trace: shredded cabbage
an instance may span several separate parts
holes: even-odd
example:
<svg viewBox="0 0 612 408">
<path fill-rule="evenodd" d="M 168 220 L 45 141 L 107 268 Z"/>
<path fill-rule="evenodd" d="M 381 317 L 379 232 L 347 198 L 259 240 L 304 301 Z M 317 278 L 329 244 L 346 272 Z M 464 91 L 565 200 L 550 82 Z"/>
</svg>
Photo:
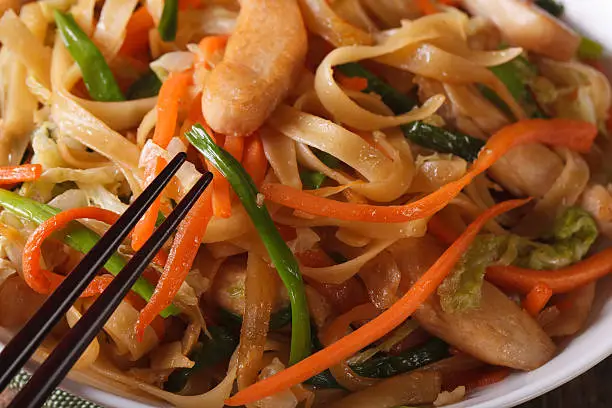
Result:
<svg viewBox="0 0 612 408">
<path fill-rule="evenodd" d="M 531 269 L 556 269 L 564 267 L 581 260 L 587 253 L 598 236 L 598 230 L 594 219 L 583 209 L 576 207 L 569 207 L 557 218 L 551 232 L 537 241 L 531 240 L 511 234 L 505 235 L 498 235 L 488 234 L 477 236 L 470 248 L 462 257 L 451 274 L 438 289 L 442 308 L 448 312 L 456 312 L 479 307 L 481 296 L 481 290 L 486 268 L 494 264 L 506 265 L 512 264 Z"/>
</svg>

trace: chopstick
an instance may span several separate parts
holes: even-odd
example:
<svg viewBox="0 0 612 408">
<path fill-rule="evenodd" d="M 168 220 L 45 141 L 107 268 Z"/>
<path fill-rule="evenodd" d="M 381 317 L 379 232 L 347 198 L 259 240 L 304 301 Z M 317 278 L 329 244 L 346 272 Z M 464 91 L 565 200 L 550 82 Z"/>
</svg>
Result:
<svg viewBox="0 0 612 408">
<path fill-rule="evenodd" d="M 134 254 L 128 263 L 105 290 L 65 336 L 24 387 L 14 398 L 9 407 L 37 407 L 42 405 L 50 394 L 58 385 L 98 333 L 158 251 L 169 238 L 212 180 L 212 174 L 209 172 L 200 178 L 163 223 L 158 227 L 140 250 Z"/>
<path fill-rule="evenodd" d="M 120 218 L 108 230 L 85 256 L 77 266 L 48 298 L 38 311 L 13 338 L 0 353 L 0 391 L 4 390 L 12 378 L 29 359 L 46 336 L 72 305 L 123 241 L 156 198 L 163 190 L 186 159 L 185 153 L 179 153 L 160 173 L 157 177 L 126 210 Z M 209 183 L 212 176 L 208 174 L 198 181 L 182 205 L 175 210 L 159 230 L 154 236 L 159 238 L 172 231 Z M 128 263 L 136 275 L 133 279 L 123 278 L 119 283 L 109 286 L 116 290 L 122 290 L 122 281 L 129 289 L 137 278 L 144 260 L 150 258 L 148 253 L 140 252 L 133 256 L 137 259 Z M 152 241 L 147 247 L 155 255 L 157 245 Z M 168 228 L 170 232 L 165 232 Z"/>
</svg>

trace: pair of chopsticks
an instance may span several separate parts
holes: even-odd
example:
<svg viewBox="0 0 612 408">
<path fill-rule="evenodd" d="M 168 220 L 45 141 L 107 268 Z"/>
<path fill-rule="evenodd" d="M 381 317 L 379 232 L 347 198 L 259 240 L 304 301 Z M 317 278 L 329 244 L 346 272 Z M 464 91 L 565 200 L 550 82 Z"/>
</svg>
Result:
<svg viewBox="0 0 612 408">
<path fill-rule="evenodd" d="M 212 174 L 209 172 L 203 175 L 139 251 L 135 253 L 128 263 L 70 331 L 64 337 L 22 390 L 14 398 L 8 408 L 38 407 L 42 406 L 51 392 L 55 389 L 101 329 L 141 274 L 189 211 L 212 180 Z M 161 193 L 186 159 L 186 154 L 180 153 L 174 158 L 114 224 L 108 230 L 75 268 L 49 297 L 38 311 L 14 337 L 0 353 L 0 391 L 4 390 L 12 378 L 29 359 L 51 330 L 61 319 L 128 235 L 147 209 Z"/>
</svg>

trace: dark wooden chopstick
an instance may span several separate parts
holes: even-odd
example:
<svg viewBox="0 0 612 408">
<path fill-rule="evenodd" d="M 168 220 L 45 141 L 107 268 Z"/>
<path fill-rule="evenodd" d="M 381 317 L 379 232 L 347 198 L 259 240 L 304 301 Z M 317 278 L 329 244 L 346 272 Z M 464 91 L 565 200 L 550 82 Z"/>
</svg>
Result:
<svg viewBox="0 0 612 408">
<path fill-rule="evenodd" d="M 186 154 L 180 153 L 165 167 L 157 178 L 138 197 L 126 210 L 116 223 L 112 225 L 91 250 L 84 257 L 77 266 L 48 298 L 37 312 L 13 338 L 5 347 L 0 354 L 0 391 L 4 390 L 12 378 L 29 359 L 54 326 L 64 315 L 72 305 L 127 236 L 138 221 L 172 178 L 186 159 Z"/>
<path fill-rule="evenodd" d="M 117 276 L 55 348 L 51 354 L 38 369 L 26 385 L 15 397 L 8 408 L 27 407 L 37 407 L 43 404 L 51 392 L 55 389 L 101 329 L 155 255 L 170 236 L 212 180 L 212 176 L 210 172 L 203 175 L 168 217 L 155 231 L 138 252 L 132 257 L 128 263 Z"/>
</svg>

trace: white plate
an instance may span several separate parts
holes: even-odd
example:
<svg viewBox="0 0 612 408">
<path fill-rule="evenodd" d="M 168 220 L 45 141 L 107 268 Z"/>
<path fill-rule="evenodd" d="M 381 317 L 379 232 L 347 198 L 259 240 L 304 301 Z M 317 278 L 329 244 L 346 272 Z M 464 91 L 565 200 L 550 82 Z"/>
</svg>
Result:
<svg viewBox="0 0 612 408">
<path fill-rule="evenodd" d="M 500 383 L 477 390 L 471 394 L 467 400 L 447 407 L 450 408 L 501 408 L 512 407 L 541 395 L 567 382 L 581 374 L 612 354 L 612 283 L 612 279 L 607 279 L 599 284 L 594 308 L 587 328 L 565 344 L 560 350 L 556 357 L 544 366 L 531 372 L 514 374 Z M 566 17 L 570 24 L 582 33 L 604 44 L 609 53 L 606 66 L 612 75 L 612 27 L 612 0 L 565 0 L 566 10 Z M 63 389 L 109 408 L 151 408 L 152 406 L 113 395 L 71 380 L 67 380 L 62 383 Z"/>
</svg>

